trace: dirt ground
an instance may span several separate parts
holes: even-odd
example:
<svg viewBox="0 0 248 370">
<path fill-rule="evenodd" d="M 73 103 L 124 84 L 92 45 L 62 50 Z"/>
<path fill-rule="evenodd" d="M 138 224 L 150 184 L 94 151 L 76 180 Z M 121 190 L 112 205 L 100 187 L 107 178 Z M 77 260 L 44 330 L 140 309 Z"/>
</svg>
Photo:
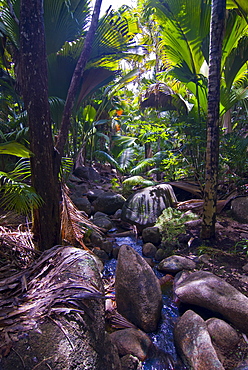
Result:
<svg viewBox="0 0 248 370">
<path fill-rule="evenodd" d="M 248 297 L 248 224 L 242 224 L 232 219 L 227 212 L 224 212 L 217 217 L 216 230 L 216 238 L 209 242 L 200 240 L 200 225 L 187 230 L 191 237 L 191 244 L 186 246 L 181 245 L 177 252 L 180 254 L 194 259 L 199 261 L 198 268 L 211 272 L 224 279 L 238 290 Z M 241 362 L 248 358 L 248 341 L 245 335 L 240 334 L 241 341 L 238 347 L 228 352 L 220 348 L 220 355 L 225 358 L 224 364 L 225 370 L 231 370 Z"/>
</svg>

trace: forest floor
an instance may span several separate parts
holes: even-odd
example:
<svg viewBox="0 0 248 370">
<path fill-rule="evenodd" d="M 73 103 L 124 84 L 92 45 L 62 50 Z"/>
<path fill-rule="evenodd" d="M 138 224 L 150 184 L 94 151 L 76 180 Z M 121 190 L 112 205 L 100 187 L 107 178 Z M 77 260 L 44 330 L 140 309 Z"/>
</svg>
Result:
<svg viewBox="0 0 248 370">
<path fill-rule="evenodd" d="M 200 241 L 200 236 L 201 226 L 199 225 L 190 229 L 190 234 L 192 234 L 194 239 L 190 247 L 183 248 L 179 250 L 181 255 L 194 256 L 198 256 L 202 264 L 202 268 L 215 274 L 223 278 L 241 292 L 248 296 L 248 224 L 242 224 L 232 219 L 227 212 L 223 212 L 217 217 L 216 228 L 216 234 L 215 239 L 208 241 Z"/>
</svg>

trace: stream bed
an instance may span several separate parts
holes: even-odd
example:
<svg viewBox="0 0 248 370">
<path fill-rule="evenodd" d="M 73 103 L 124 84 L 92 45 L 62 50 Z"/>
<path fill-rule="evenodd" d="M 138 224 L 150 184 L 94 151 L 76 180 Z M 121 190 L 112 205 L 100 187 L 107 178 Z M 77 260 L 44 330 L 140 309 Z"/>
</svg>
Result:
<svg viewBox="0 0 248 370">
<path fill-rule="evenodd" d="M 143 366 L 142 370 L 186 370 L 187 368 L 181 362 L 177 355 L 174 344 L 173 333 L 174 322 L 179 316 L 178 308 L 173 301 L 172 292 L 172 288 L 168 286 L 169 287 L 163 290 L 163 298 L 162 319 L 156 332 L 148 334 L 158 349 L 152 358 L 143 362 Z M 124 244 L 133 247 L 142 256 L 142 241 L 132 236 L 126 236 L 124 237 L 115 237 L 115 244 L 120 246 Z M 104 270 L 104 277 L 114 276 L 117 262 L 114 258 L 105 263 Z M 167 357 L 165 353 L 175 362 L 175 368 L 167 364 Z M 164 274 L 161 274 L 155 269 L 153 270 L 159 279 Z"/>
</svg>

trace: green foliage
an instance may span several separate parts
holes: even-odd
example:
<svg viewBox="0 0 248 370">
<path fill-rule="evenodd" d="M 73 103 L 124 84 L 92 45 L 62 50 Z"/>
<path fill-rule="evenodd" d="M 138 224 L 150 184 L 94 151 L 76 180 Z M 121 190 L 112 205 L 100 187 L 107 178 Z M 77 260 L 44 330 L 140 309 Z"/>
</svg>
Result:
<svg viewBox="0 0 248 370">
<path fill-rule="evenodd" d="M 237 183 L 247 181 L 248 165 L 248 151 L 247 153 L 248 145 L 248 137 L 244 137 L 239 134 L 241 133 L 233 132 L 234 133 L 227 134 L 223 136 L 221 141 L 220 148 L 221 153 L 220 160 L 220 164 L 222 165 L 224 173 L 223 176 L 228 178 L 233 181 L 233 180 Z"/>
<path fill-rule="evenodd" d="M 28 158 L 32 155 L 32 152 L 23 145 L 17 142 L 13 142 L 15 141 L 11 142 L 7 142 L 0 144 L 0 154 L 5 154 L 17 156 L 17 157 Z"/>
<path fill-rule="evenodd" d="M 37 194 L 32 186 L 24 182 L 26 180 L 30 177 L 30 164 L 29 160 L 23 160 L 21 159 L 16 165 L 13 171 L 8 173 L 0 171 L 0 175 L 1 187 L 0 186 L 1 195 L 0 206 L 8 210 L 14 210 L 18 213 L 29 214 L 31 210 L 37 208 L 42 205 L 42 200 Z"/>
<path fill-rule="evenodd" d="M 185 222 L 193 220 L 199 217 L 190 211 L 185 212 L 169 207 L 167 207 L 158 218 L 155 226 L 159 227 L 159 229 L 162 235 L 162 243 L 168 243 L 177 242 L 177 236 L 185 232 Z"/>
<path fill-rule="evenodd" d="M 123 187 L 123 192 L 125 195 L 130 194 L 131 189 L 136 186 L 140 187 L 141 188 L 152 186 L 156 184 L 154 181 L 148 180 L 144 178 L 141 176 L 131 176 L 123 181 L 122 183 Z"/>
</svg>

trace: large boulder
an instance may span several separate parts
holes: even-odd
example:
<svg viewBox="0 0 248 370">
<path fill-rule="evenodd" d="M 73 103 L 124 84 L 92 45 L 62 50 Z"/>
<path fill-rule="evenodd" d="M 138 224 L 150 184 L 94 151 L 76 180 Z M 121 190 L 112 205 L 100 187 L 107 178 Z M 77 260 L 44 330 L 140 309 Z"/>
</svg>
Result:
<svg viewBox="0 0 248 370">
<path fill-rule="evenodd" d="M 113 215 L 118 209 L 122 208 L 125 202 L 125 198 L 122 195 L 111 192 L 106 192 L 101 194 L 94 200 L 92 204 L 93 204 L 95 212 L 101 212 L 105 213 L 109 215 Z"/>
<path fill-rule="evenodd" d="M 83 166 L 79 166 L 73 170 L 73 175 L 81 179 L 89 181 L 93 181 L 97 182 L 100 181 L 101 177 L 98 171 L 95 169 L 91 167 Z"/>
<path fill-rule="evenodd" d="M 245 223 L 248 223 L 248 197 L 246 196 L 241 196 L 236 198 L 231 201 L 231 208 L 233 219 L 234 217 L 237 221 Z"/>
<path fill-rule="evenodd" d="M 119 251 L 116 272 L 115 286 L 117 309 L 119 313 L 138 327 L 146 332 L 151 332 L 156 330 L 161 315 L 162 303 L 162 295 L 159 282 L 152 269 L 146 261 L 131 247 L 127 245 L 122 245 Z"/>
<path fill-rule="evenodd" d="M 31 369 L 76 370 L 86 369 L 91 370 L 100 370 L 104 369 L 115 370 L 121 368 L 120 361 L 117 350 L 105 330 L 104 309 L 104 291 L 101 277 L 96 259 L 93 255 L 83 250 L 71 247 L 55 247 L 44 253 L 36 263 L 25 271 L 25 288 L 22 289 L 22 279 L 19 274 L 16 281 L 18 294 L 15 299 L 15 307 L 9 307 L 8 316 L 12 317 L 11 322 L 5 314 L 0 314 L 2 323 L 5 322 L 1 330 L 0 352 L 6 356 L 1 359 L 0 368 L 7 370 Z M 12 294 L 13 285 L 8 294 Z M 13 283 L 16 279 L 11 277 Z"/>
<path fill-rule="evenodd" d="M 248 334 L 248 298 L 223 279 L 209 272 L 203 271 L 199 271 L 191 274 L 184 279 L 180 279 L 175 285 L 175 293 L 179 300 L 185 303 L 191 304 L 206 308 L 215 312 L 222 314 L 222 316 L 232 323 L 245 334 Z"/>
<path fill-rule="evenodd" d="M 215 350 L 212 344 L 210 336 L 205 322 L 199 315 L 192 311 L 188 309 L 177 322 L 174 329 L 174 337 L 176 346 L 179 352 L 186 363 L 193 370 L 225 370 L 218 358 Z"/>
<path fill-rule="evenodd" d="M 129 197 L 125 203 L 122 209 L 122 220 L 135 225 L 142 229 L 146 227 L 153 226 L 165 208 L 171 207 L 177 203 L 176 197 L 172 187 L 168 184 L 162 184 L 158 185 L 145 188 L 136 192 Z"/>
</svg>

